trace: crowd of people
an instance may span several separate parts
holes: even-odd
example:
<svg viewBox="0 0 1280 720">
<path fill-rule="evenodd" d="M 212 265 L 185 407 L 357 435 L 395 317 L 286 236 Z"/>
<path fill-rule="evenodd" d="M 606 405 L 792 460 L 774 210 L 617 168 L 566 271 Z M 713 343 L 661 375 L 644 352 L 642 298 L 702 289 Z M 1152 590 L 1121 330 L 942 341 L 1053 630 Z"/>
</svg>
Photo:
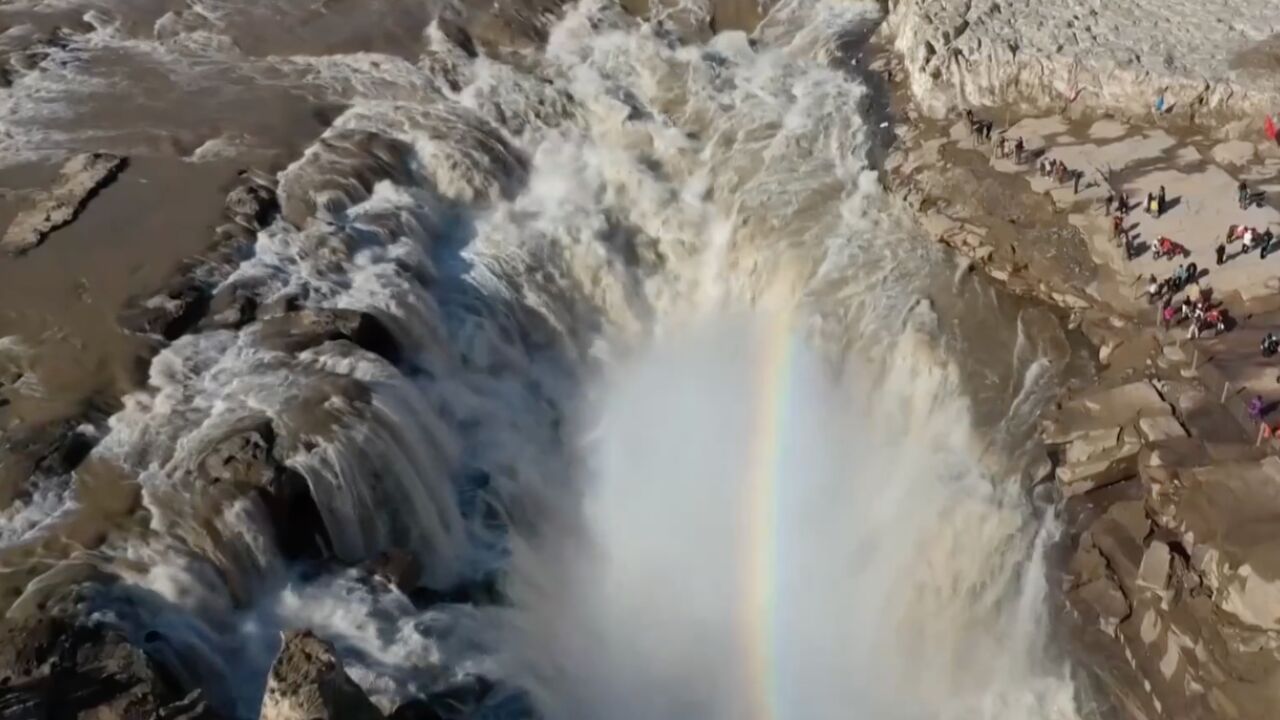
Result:
<svg viewBox="0 0 1280 720">
<path fill-rule="evenodd" d="M 1191 262 L 1179 265 L 1165 278 L 1150 273 L 1144 293 L 1156 310 L 1160 326 L 1166 331 L 1185 323 L 1188 339 L 1197 339 L 1211 331 L 1217 336 L 1228 332 L 1235 324 L 1223 302 L 1214 298 L 1212 289 L 1201 285 L 1202 279 L 1209 272 Z M 1103 178 L 1102 183 L 1108 189 L 1101 203 L 1104 216 L 1110 218 L 1112 239 L 1123 247 L 1126 258 L 1131 261 L 1142 251 L 1132 231 L 1137 225 L 1130 223 L 1129 212 L 1139 205 L 1131 202 L 1128 195 Z M 1275 234 L 1272 230 L 1242 225 L 1231 225 L 1222 241 L 1214 249 L 1216 265 L 1221 266 L 1233 257 L 1250 254 L 1257 248 L 1263 260 L 1275 249 Z M 1071 181 L 1075 193 L 1079 194 L 1084 173 L 1073 169 L 1060 159 L 1042 153 L 1036 162 L 1038 175 L 1063 185 Z M 1002 131 L 994 144 L 993 154 L 1002 159 L 1011 157 L 1018 166 L 1028 160 L 1027 145 L 1022 137 L 1010 138 Z M 1155 260 L 1191 258 L 1191 250 L 1167 236 L 1158 236 L 1149 245 Z M 1155 192 L 1148 192 L 1141 206 L 1148 217 L 1160 219 L 1171 209 L 1166 188 L 1160 185 Z M 1264 205 L 1265 194 L 1251 190 L 1246 182 L 1240 181 L 1237 187 L 1237 201 L 1241 211 Z M 992 142 L 992 124 L 966 111 L 974 142 Z M 1272 436 L 1271 428 L 1262 420 L 1268 410 L 1261 396 L 1255 395 L 1246 406 L 1249 416 L 1261 423 L 1265 436 Z M 1280 357 L 1280 336 L 1268 331 L 1259 344 L 1263 358 Z M 1240 250 L 1228 258 L 1228 248 L 1238 242 Z M 1280 438 L 1280 425 L 1274 431 Z"/>
</svg>

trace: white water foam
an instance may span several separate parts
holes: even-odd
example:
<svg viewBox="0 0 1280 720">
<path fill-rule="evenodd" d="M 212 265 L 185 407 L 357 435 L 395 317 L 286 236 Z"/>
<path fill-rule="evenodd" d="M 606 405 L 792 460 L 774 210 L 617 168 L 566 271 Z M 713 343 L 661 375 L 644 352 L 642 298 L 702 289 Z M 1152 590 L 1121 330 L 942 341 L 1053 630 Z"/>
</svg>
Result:
<svg viewBox="0 0 1280 720">
<path fill-rule="evenodd" d="M 854 360 L 839 380 L 811 353 L 801 352 L 784 377 L 761 378 L 757 367 L 776 340 L 732 323 L 672 338 L 611 371 L 591 416 L 581 516 L 571 506 L 559 531 L 532 542 L 518 555 L 514 618 L 515 674 L 532 686 L 548 718 L 789 717 L 1059 719 L 1076 718 L 1069 672 L 1045 654 L 1043 543 L 1053 534 L 1028 515 L 1016 478 L 997 475 L 979 463 L 979 446 L 951 373 L 938 367 L 911 331 L 889 351 L 900 371 L 885 377 Z M 778 526 L 741 528 L 762 443 L 779 442 L 784 460 L 775 477 Z M 776 613 L 745 628 L 740 620 L 748 586 L 766 581 Z M 754 432 L 761 393 L 782 392 L 787 382 L 776 439 Z M 745 668 L 759 651 L 766 653 L 776 688 L 757 688 Z M 777 553 L 777 566 L 758 578 L 755 541 Z"/>
</svg>

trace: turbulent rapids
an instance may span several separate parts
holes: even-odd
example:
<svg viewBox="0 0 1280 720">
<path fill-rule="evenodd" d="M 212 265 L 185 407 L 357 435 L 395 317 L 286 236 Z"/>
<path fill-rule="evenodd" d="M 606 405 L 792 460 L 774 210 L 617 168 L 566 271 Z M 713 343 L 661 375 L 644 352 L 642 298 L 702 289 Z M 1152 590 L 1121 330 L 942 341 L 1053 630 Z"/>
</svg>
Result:
<svg viewBox="0 0 1280 720">
<path fill-rule="evenodd" d="M 1054 538 L 1053 511 L 1028 499 L 1040 472 L 1031 424 L 1064 376 L 1071 352 L 1052 315 L 997 294 L 924 239 L 877 180 L 875 98 L 852 70 L 880 16 L 872 3 L 790 0 L 774 7 L 753 35 L 727 31 L 705 40 L 683 36 L 678 22 L 639 21 L 612 3 L 584 0 L 555 21 L 543 45 L 488 57 L 443 24 L 431 24 L 422 54 L 250 54 L 221 34 L 239 17 L 231 3 L 201 3 L 201 12 L 167 16 L 145 40 L 105 9 L 86 16 L 94 28 L 10 92 L 4 150 L 34 157 L 85 132 L 82 119 L 29 103 L 36 96 L 81 100 L 109 84 L 85 58 L 109 58 L 116 68 L 165 68 L 173 83 L 209 84 L 216 78 L 292 91 L 345 108 L 277 179 L 282 214 L 216 274 L 216 298 L 315 319 L 332 310 L 355 312 L 381 331 L 292 343 L 271 319 L 186 333 L 153 358 L 148 383 L 93 433 L 97 445 L 74 473 L 45 479 L 3 512 L 0 559 L 23 592 L 5 603 L 19 609 L 68 602 L 131 637 L 229 717 L 256 717 L 282 630 L 307 627 L 334 644 L 349 673 L 383 711 L 479 676 L 496 685 L 477 711 L 487 718 L 1075 718 L 1078 699 L 1067 663 L 1050 646 L 1044 546 Z M 392 551 L 408 552 L 422 588 L 409 597 L 369 573 L 367 563 Z M 249 136 L 230 131 L 191 150 L 192 163 L 230 153 Z M 149 141 L 136 133 L 103 133 L 113 150 L 141 152 Z"/>
</svg>

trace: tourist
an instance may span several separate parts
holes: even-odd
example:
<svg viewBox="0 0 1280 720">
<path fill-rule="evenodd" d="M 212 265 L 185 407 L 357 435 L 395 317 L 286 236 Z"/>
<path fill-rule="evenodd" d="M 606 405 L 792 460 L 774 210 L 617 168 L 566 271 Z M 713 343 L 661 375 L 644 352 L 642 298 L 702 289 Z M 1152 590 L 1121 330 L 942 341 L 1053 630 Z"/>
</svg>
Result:
<svg viewBox="0 0 1280 720">
<path fill-rule="evenodd" d="M 994 125 L 993 121 L 988 120 L 984 122 L 984 142 L 990 142 Z"/>
<path fill-rule="evenodd" d="M 1247 410 L 1250 416 L 1254 421 L 1259 422 L 1262 420 L 1265 403 L 1260 395 L 1255 395 L 1247 404 Z"/>
<path fill-rule="evenodd" d="M 1245 181 L 1241 180 L 1238 184 L 1237 188 L 1238 194 L 1238 202 L 1241 210 L 1245 210 L 1248 208 L 1249 200 L 1249 190 Z"/>
<path fill-rule="evenodd" d="M 1114 192 L 1109 191 L 1104 199 L 1104 215 L 1111 215 L 1111 209 L 1116 199 Z"/>
<path fill-rule="evenodd" d="M 1227 312 L 1225 308 L 1219 308 L 1208 311 L 1205 315 L 1205 321 L 1208 327 L 1214 328 L 1215 336 L 1221 335 L 1226 329 Z"/>
<path fill-rule="evenodd" d="M 1144 211 L 1149 215 L 1154 215 L 1155 203 L 1155 195 L 1152 193 L 1147 193 Z"/>
<path fill-rule="evenodd" d="M 997 149 L 998 157 L 1002 159 L 1007 157 L 1007 137 L 1003 134 L 998 138 Z"/>
<path fill-rule="evenodd" d="M 1166 206 L 1166 190 L 1164 186 L 1160 186 L 1157 194 L 1156 203 L 1156 217 L 1162 216 Z"/>
<path fill-rule="evenodd" d="M 1260 259 L 1265 259 L 1269 253 L 1271 244 L 1274 238 L 1274 232 L 1269 228 L 1264 232 L 1262 233 L 1260 243 Z"/>
<path fill-rule="evenodd" d="M 1163 285 L 1156 277 L 1153 273 L 1149 277 L 1149 281 L 1145 292 L 1148 296 L 1150 302 L 1153 304 L 1159 299 L 1162 294 Z"/>
<path fill-rule="evenodd" d="M 1083 174 L 1083 173 L 1079 171 L 1073 171 L 1072 175 L 1073 179 L 1074 187 L 1074 194 L 1078 196 L 1080 188 L 1080 184 Z"/>
<path fill-rule="evenodd" d="M 1242 239 L 1242 253 L 1247 254 L 1252 251 L 1254 241 L 1256 236 L 1254 228 L 1247 228 L 1244 232 Z"/>
<path fill-rule="evenodd" d="M 1278 338 L 1271 332 L 1267 332 L 1260 343 L 1262 356 L 1268 358 L 1273 356 L 1280 351 L 1280 338 Z"/>
<path fill-rule="evenodd" d="M 1124 228 L 1124 219 L 1119 213 L 1112 217 L 1112 239 L 1114 241 L 1119 239 Z"/>
<path fill-rule="evenodd" d="M 1178 311 L 1166 300 L 1162 310 L 1162 317 L 1163 329 L 1167 331 L 1174 322 Z"/>
<path fill-rule="evenodd" d="M 1015 163 L 1019 165 L 1023 164 L 1023 154 L 1026 148 L 1023 137 L 1019 136 L 1016 140 L 1014 145 L 1015 159 Z"/>
<path fill-rule="evenodd" d="M 1219 243 L 1215 248 L 1216 265 L 1220 266 L 1225 263 L 1226 246 L 1222 243 Z"/>
</svg>

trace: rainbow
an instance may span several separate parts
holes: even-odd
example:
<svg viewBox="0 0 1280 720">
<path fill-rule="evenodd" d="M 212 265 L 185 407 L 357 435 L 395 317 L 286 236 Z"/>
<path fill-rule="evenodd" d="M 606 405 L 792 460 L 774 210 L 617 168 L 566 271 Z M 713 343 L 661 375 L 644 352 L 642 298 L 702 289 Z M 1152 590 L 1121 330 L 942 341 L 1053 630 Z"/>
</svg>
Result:
<svg viewBox="0 0 1280 720">
<path fill-rule="evenodd" d="M 786 449 L 786 430 L 795 373 L 794 367 L 798 346 L 785 316 L 770 318 L 764 336 L 754 386 L 757 390 L 749 468 L 745 525 L 745 556 L 742 631 L 745 644 L 748 691 L 755 695 L 749 704 L 753 720 L 771 720 L 782 716 L 780 704 L 777 632 L 779 588 L 783 586 L 779 556 L 782 534 L 779 527 L 779 486 Z"/>
</svg>

